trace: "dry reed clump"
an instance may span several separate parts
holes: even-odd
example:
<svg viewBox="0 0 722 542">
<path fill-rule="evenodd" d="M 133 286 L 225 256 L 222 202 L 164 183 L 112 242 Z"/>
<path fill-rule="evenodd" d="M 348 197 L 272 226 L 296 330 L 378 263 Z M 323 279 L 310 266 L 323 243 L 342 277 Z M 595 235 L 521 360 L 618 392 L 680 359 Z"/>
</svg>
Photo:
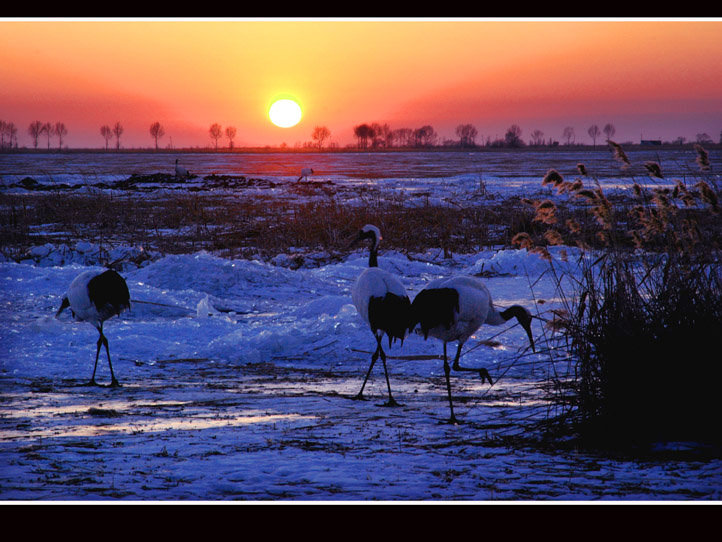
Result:
<svg viewBox="0 0 722 542">
<path fill-rule="evenodd" d="M 722 397 L 718 391 L 722 366 L 715 358 L 719 332 L 722 328 L 722 266 L 720 260 L 719 194 L 705 178 L 691 186 L 677 179 L 672 187 L 645 187 L 633 181 L 631 204 L 615 204 L 596 182 L 596 188 L 580 187 L 569 192 L 572 198 L 585 203 L 587 211 L 594 220 L 599 243 L 591 258 L 580 258 L 581 277 L 571 293 L 561 292 L 560 298 L 567 300 L 563 309 L 555 312 L 549 324 L 561 337 L 575 363 L 569 374 L 558 376 L 551 389 L 557 390 L 551 399 L 564 409 L 580 442 L 619 449 L 646 445 L 661 440 L 691 440 L 722 446 L 722 427 L 716 421 L 722 413 Z M 550 210 L 535 201 L 536 220 L 550 226 L 542 235 L 518 234 L 514 240 L 528 250 L 559 243 L 562 238 L 588 249 L 580 225 L 571 219 L 549 223 Z M 662 179 L 659 164 L 646 164 L 649 176 Z M 625 156 L 621 147 L 614 147 L 618 156 Z"/>
<path fill-rule="evenodd" d="M 675 255 L 668 255 L 651 264 L 641 265 L 614 255 L 606 255 L 596 268 L 587 268 L 579 286 L 578 299 L 570 308 L 569 314 L 557 319 L 555 325 L 563 330 L 576 360 L 572 397 L 558 398 L 576 409 L 575 428 L 582 441 L 597 446 L 624 448 L 671 440 L 690 440 L 722 446 L 722 431 L 716 421 L 722 412 L 722 399 L 717 391 L 722 369 L 714 354 L 718 334 L 722 326 L 722 275 L 719 267 L 688 262 Z"/>
</svg>

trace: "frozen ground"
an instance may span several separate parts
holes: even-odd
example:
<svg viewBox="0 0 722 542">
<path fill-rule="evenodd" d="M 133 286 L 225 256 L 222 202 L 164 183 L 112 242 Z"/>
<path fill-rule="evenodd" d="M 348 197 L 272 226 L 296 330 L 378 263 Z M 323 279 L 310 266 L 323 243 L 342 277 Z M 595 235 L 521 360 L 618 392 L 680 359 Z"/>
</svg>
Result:
<svg viewBox="0 0 722 542">
<path fill-rule="evenodd" d="M 153 258 L 142 267 L 124 269 L 134 303 L 131 311 L 105 323 L 114 369 L 122 388 L 84 387 L 92 371 L 97 333 L 89 324 L 73 322 L 67 312 L 57 319 L 53 317 L 68 284 L 82 270 L 98 266 L 96 246 L 83 242 L 73 247 L 39 246 L 25 262 L 0 261 L 0 500 L 98 500 L 455 501 L 530 500 L 717 501 L 722 495 L 722 461 L 666 454 L 642 460 L 513 445 L 505 438 L 522 434 L 551 413 L 539 386 L 551 373 L 568 371 L 569 360 L 554 358 L 549 351 L 531 355 L 524 332 L 516 326 L 482 327 L 466 346 L 461 364 L 487 368 L 496 381 L 492 387 L 471 373 L 451 373 L 458 426 L 449 425 L 440 343 L 414 335 L 387 350 L 392 387 L 400 408 L 384 408 L 386 388 L 381 367 L 376 367 L 367 386 L 368 401 L 353 401 L 368 367 L 374 340 L 351 304 L 350 285 L 367 264 L 365 251 L 352 252 L 341 261 L 289 269 L 284 254 L 268 262 L 224 259 L 205 252 Z M 409 256 L 382 249 L 379 264 L 401 277 L 412 298 L 430 279 L 455 273 L 483 273 L 498 305 L 520 303 L 539 315 L 559 305 L 548 264 L 522 250 L 486 251 L 445 260 L 436 252 Z M 443 199 L 450 176 L 423 183 Z M 575 268 L 554 251 L 556 270 L 573 274 Z M 465 178 L 471 191 L 479 178 L 465 173 L 453 188 L 462 192 Z M 551 335 L 537 320 L 533 331 L 540 345 Z M 109 381 L 107 362 L 101 356 L 98 380 Z M 688 443 L 662 443 L 673 450 L 683 450 Z"/>
<path fill-rule="evenodd" d="M 527 344 L 519 328 L 482 328 L 461 360 L 468 366 L 487 367 L 498 381 L 491 387 L 469 374 L 453 375 L 453 389 L 461 425 L 449 426 L 444 383 L 439 344 L 414 335 L 388 350 L 390 356 L 422 359 L 391 359 L 390 368 L 395 397 L 405 406 L 394 409 L 381 407 L 386 391 L 380 367 L 367 385 L 369 401 L 351 400 L 361 385 L 373 339 L 350 303 L 349 286 L 367 263 L 361 252 L 342 263 L 294 271 L 255 261 L 229 261 L 203 253 L 165 258 L 126 274 L 133 299 L 162 305 L 135 302 L 132 311 L 107 323 L 106 330 L 121 389 L 81 387 L 91 374 L 97 333 L 90 325 L 52 317 L 65 287 L 87 265 L 38 266 L 0 263 L 3 297 L 0 331 L 3 345 L 0 456 L 0 496 L 4 499 L 101 499 L 162 500 L 275 499 L 316 500 L 718 499 L 722 490 L 722 461 L 622 461 L 581 453 L 555 453 L 506 446 L 500 438 L 523 430 L 532 418 L 544 418 L 548 409 L 536 387 L 552 368 L 538 355 L 520 356 Z M 472 272 L 484 265 L 497 271 L 488 281 L 500 305 L 520 302 L 532 308 L 534 298 L 554 305 L 552 281 L 541 280 L 529 288 L 546 264 L 520 250 L 456 259 L 453 266 L 413 261 L 395 254 L 382 254 L 381 266 L 399 273 L 412 293 L 430 278 L 454 272 Z M 479 343 L 499 333 L 497 348 Z M 100 362 L 99 376 L 107 383 L 107 364 Z"/>
</svg>

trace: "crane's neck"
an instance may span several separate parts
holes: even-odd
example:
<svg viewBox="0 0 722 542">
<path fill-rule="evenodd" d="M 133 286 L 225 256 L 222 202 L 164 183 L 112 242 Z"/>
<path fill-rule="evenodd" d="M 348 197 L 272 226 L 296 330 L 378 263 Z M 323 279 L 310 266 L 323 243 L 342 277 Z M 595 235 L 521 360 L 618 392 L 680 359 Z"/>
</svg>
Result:
<svg viewBox="0 0 722 542">
<path fill-rule="evenodd" d="M 369 262 L 369 267 L 378 267 L 377 253 L 378 251 L 379 239 L 375 232 L 372 230 L 367 233 L 367 238 L 371 241 L 370 245 Z"/>
<path fill-rule="evenodd" d="M 489 313 L 484 323 L 488 325 L 502 325 L 510 319 L 514 317 L 523 319 L 526 315 L 525 311 L 521 306 L 517 305 L 512 306 L 507 309 L 500 312 L 492 305 L 490 308 Z"/>
<path fill-rule="evenodd" d="M 484 323 L 488 325 L 501 325 L 505 323 L 512 315 L 505 311 L 501 313 L 492 305 Z"/>
<path fill-rule="evenodd" d="M 377 244 L 375 240 L 375 238 L 372 244 L 369 256 L 369 267 L 378 267 L 377 252 Z"/>
</svg>

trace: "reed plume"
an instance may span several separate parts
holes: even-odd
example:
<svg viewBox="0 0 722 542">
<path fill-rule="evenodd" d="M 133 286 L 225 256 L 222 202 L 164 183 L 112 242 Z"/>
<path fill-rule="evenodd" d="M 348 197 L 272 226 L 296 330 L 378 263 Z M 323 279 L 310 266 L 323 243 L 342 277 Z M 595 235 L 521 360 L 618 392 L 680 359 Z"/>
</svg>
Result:
<svg viewBox="0 0 722 542">
<path fill-rule="evenodd" d="M 621 167 L 625 168 L 631 165 L 631 162 L 622 148 L 619 144 L 611 140 L 608 140 L 608 143 L 612 149 L 613 155 L 616 160 L 620 161 L 624 165 Z"/>
<path fill-rule="evenodd" d="M 701 194 L 701 199 L 706 203 L 710 205 L 714 213 L 719 213 L 720 211 L 718 198 L 714 190 L 710 187 L 708 183 L 704 181 L 700 181 L 694 187 L 699 189 Z"/>
<path fill-rule="evenodd" d="M 550 262 L 552 261 L 551 255 L 546 247 L 542 246 L 535 246 L 528 252 L 536 254 L 543 259 Z"/>
<path fill-rule="evenodd" d="M 528 250 L 532 249 L 534 247 L 534 243 L 531 237 L 527 232 L 521 232 L 517 234 L 512 238 L 512 244 L 521 248 L 524 248 Z"/>
<path fill-rule="evenodd" d="M 577 178 L 571 184 L 569 188 L 569 191 L 573 191 L 575 192 L 580 190 L 584 188 L 583 182 L 581 179 Z"/>
<path fill-rule="evenodd" d="M 664 178 L 661 170 L 661 166 L 656 162 L 648 161 L 644 165 L 650 175 L 650 176 L 660 178 L 660 179 Z"/>
<path fill-rule="evenodd" d="M 597 195 L 593 190 L 589 189 L 582 189 L 576 191 L 576 196 L 581 198 L 585 198 L 591 202 L 595 201 L 597 199 Z"/>
<path fill-rule="evenodd" d="M 564 244 L 564 241 L 560 233 L 556 230 L 550 229 L 545 232 L 544 237 L 549 244 L 550 245 L 558 246 Z"/>
<path fill-rule="evenodd" d="M 537 221 L 546 224 L 553 224 L 557 223 L 556 213 L 557 209 L 556 205 L 550 200 L 544 200 L 535 204 L 536 212 L 533 221 Z"/>
<path fill-rule="evenodd" d="M 711 165 L 710 165 L 708 152 L 699 144 L 695 144 L 694 147 L 697 153 L 696 161 L 702 171 L 708 171 L 711 169 Z"/>
<path fill-rule="evenodd" d="M 566 225 L 567 227 L 572 233 L 577 234 L 581 232 L 581 226 L 578 221 L 575 220 L 570 218 L 566 220 Z"/>
<path fill-rule="evenodd" d="M 542 181 L 542 186 L 545 186 L 549 184 L 553 184 L 556 188 L 557 187 L 564 182 L 562 175 L 558 173 L 555 169 L 549 169 Z"/>
</svg>

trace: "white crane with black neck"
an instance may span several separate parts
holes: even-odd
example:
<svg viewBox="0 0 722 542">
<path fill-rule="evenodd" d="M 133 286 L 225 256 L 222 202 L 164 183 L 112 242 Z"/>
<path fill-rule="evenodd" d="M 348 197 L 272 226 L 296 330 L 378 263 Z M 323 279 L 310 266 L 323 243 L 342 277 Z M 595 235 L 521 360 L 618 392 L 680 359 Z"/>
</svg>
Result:
<svg viewBox="0 0 722 542">
<path fill-rule="evenodd" d="M 351 244 L 351 247 L 360 241 L 366 240 L 370 241 L 369 267 L 362 272 L 352 288 L 352 300 L 362 318 L 369 326 L 376 340 L 377 345 L 361 389 L 355 398 L 362 399 L 365 386 L 374 365 L 380 356 L 384 367 L 389 399 L 383 406 L 401 406 L 393 399 L 386 361 L 386 355 L 381 344 L 384 334 L 388 337 L 389 347 L 398 339 L 402 344 L 409 332 L 410 314 L 410 301 L 404 286 L 396 276 L 378 267 L 377 253 L 379 244 L 382 238 L 379 229 L 372 225 L 365 225 Z"/>
<path fill-rule="evenodd" d="M 458 423 L 454 414 L 449 375 L 451 370 L 476 372 L 482 377 L 482 382 L 487 379 L 492 384 L 491 378 L 487 370 L 462 367 L 459 363 L 462 346 L 483 324 L 492 325 L 502 325 L 514 316 L 525 330 L 534 351 L 534 343 L 531 330 L 532 317 L 527 309 L 519 305 L 514 305 L 500 312 L 495 307 L 490 292 L 480 279 L 470 276 L 456 276 L 449 278 L 441 278 L 430 282 L 416 296 L 411 306 L 412 330 L 419 324 L 425 339 L 431 336 L 443 342 L 444 367 L 450 411 L 450 423 Z M 458 341 L 457 351 L 452 366 L 448 365 L 446 343 Z"/>
<path fill-rule="evenodd" d="M 108 269 L 103 271 L 93 270 L 84 271 L 72 281 L 55 316 L 59 316 L 63 310 L 69 307 L 75 319 L 92 324 L 99 332 L 94 369 L 91 379 L 87 385 L 97 385 L 95 377 L 101 345 L 105 347 L 112 380 L 109 387 L 116 387 L 120 385 L 114 374 L 109 352 L 108 341 L 103 332 L 103 323 L 114 315 L 119 315 L 124 311 L 130 309 L 130 297 L 127 283 L 116 271 Z"/>
</svg>

